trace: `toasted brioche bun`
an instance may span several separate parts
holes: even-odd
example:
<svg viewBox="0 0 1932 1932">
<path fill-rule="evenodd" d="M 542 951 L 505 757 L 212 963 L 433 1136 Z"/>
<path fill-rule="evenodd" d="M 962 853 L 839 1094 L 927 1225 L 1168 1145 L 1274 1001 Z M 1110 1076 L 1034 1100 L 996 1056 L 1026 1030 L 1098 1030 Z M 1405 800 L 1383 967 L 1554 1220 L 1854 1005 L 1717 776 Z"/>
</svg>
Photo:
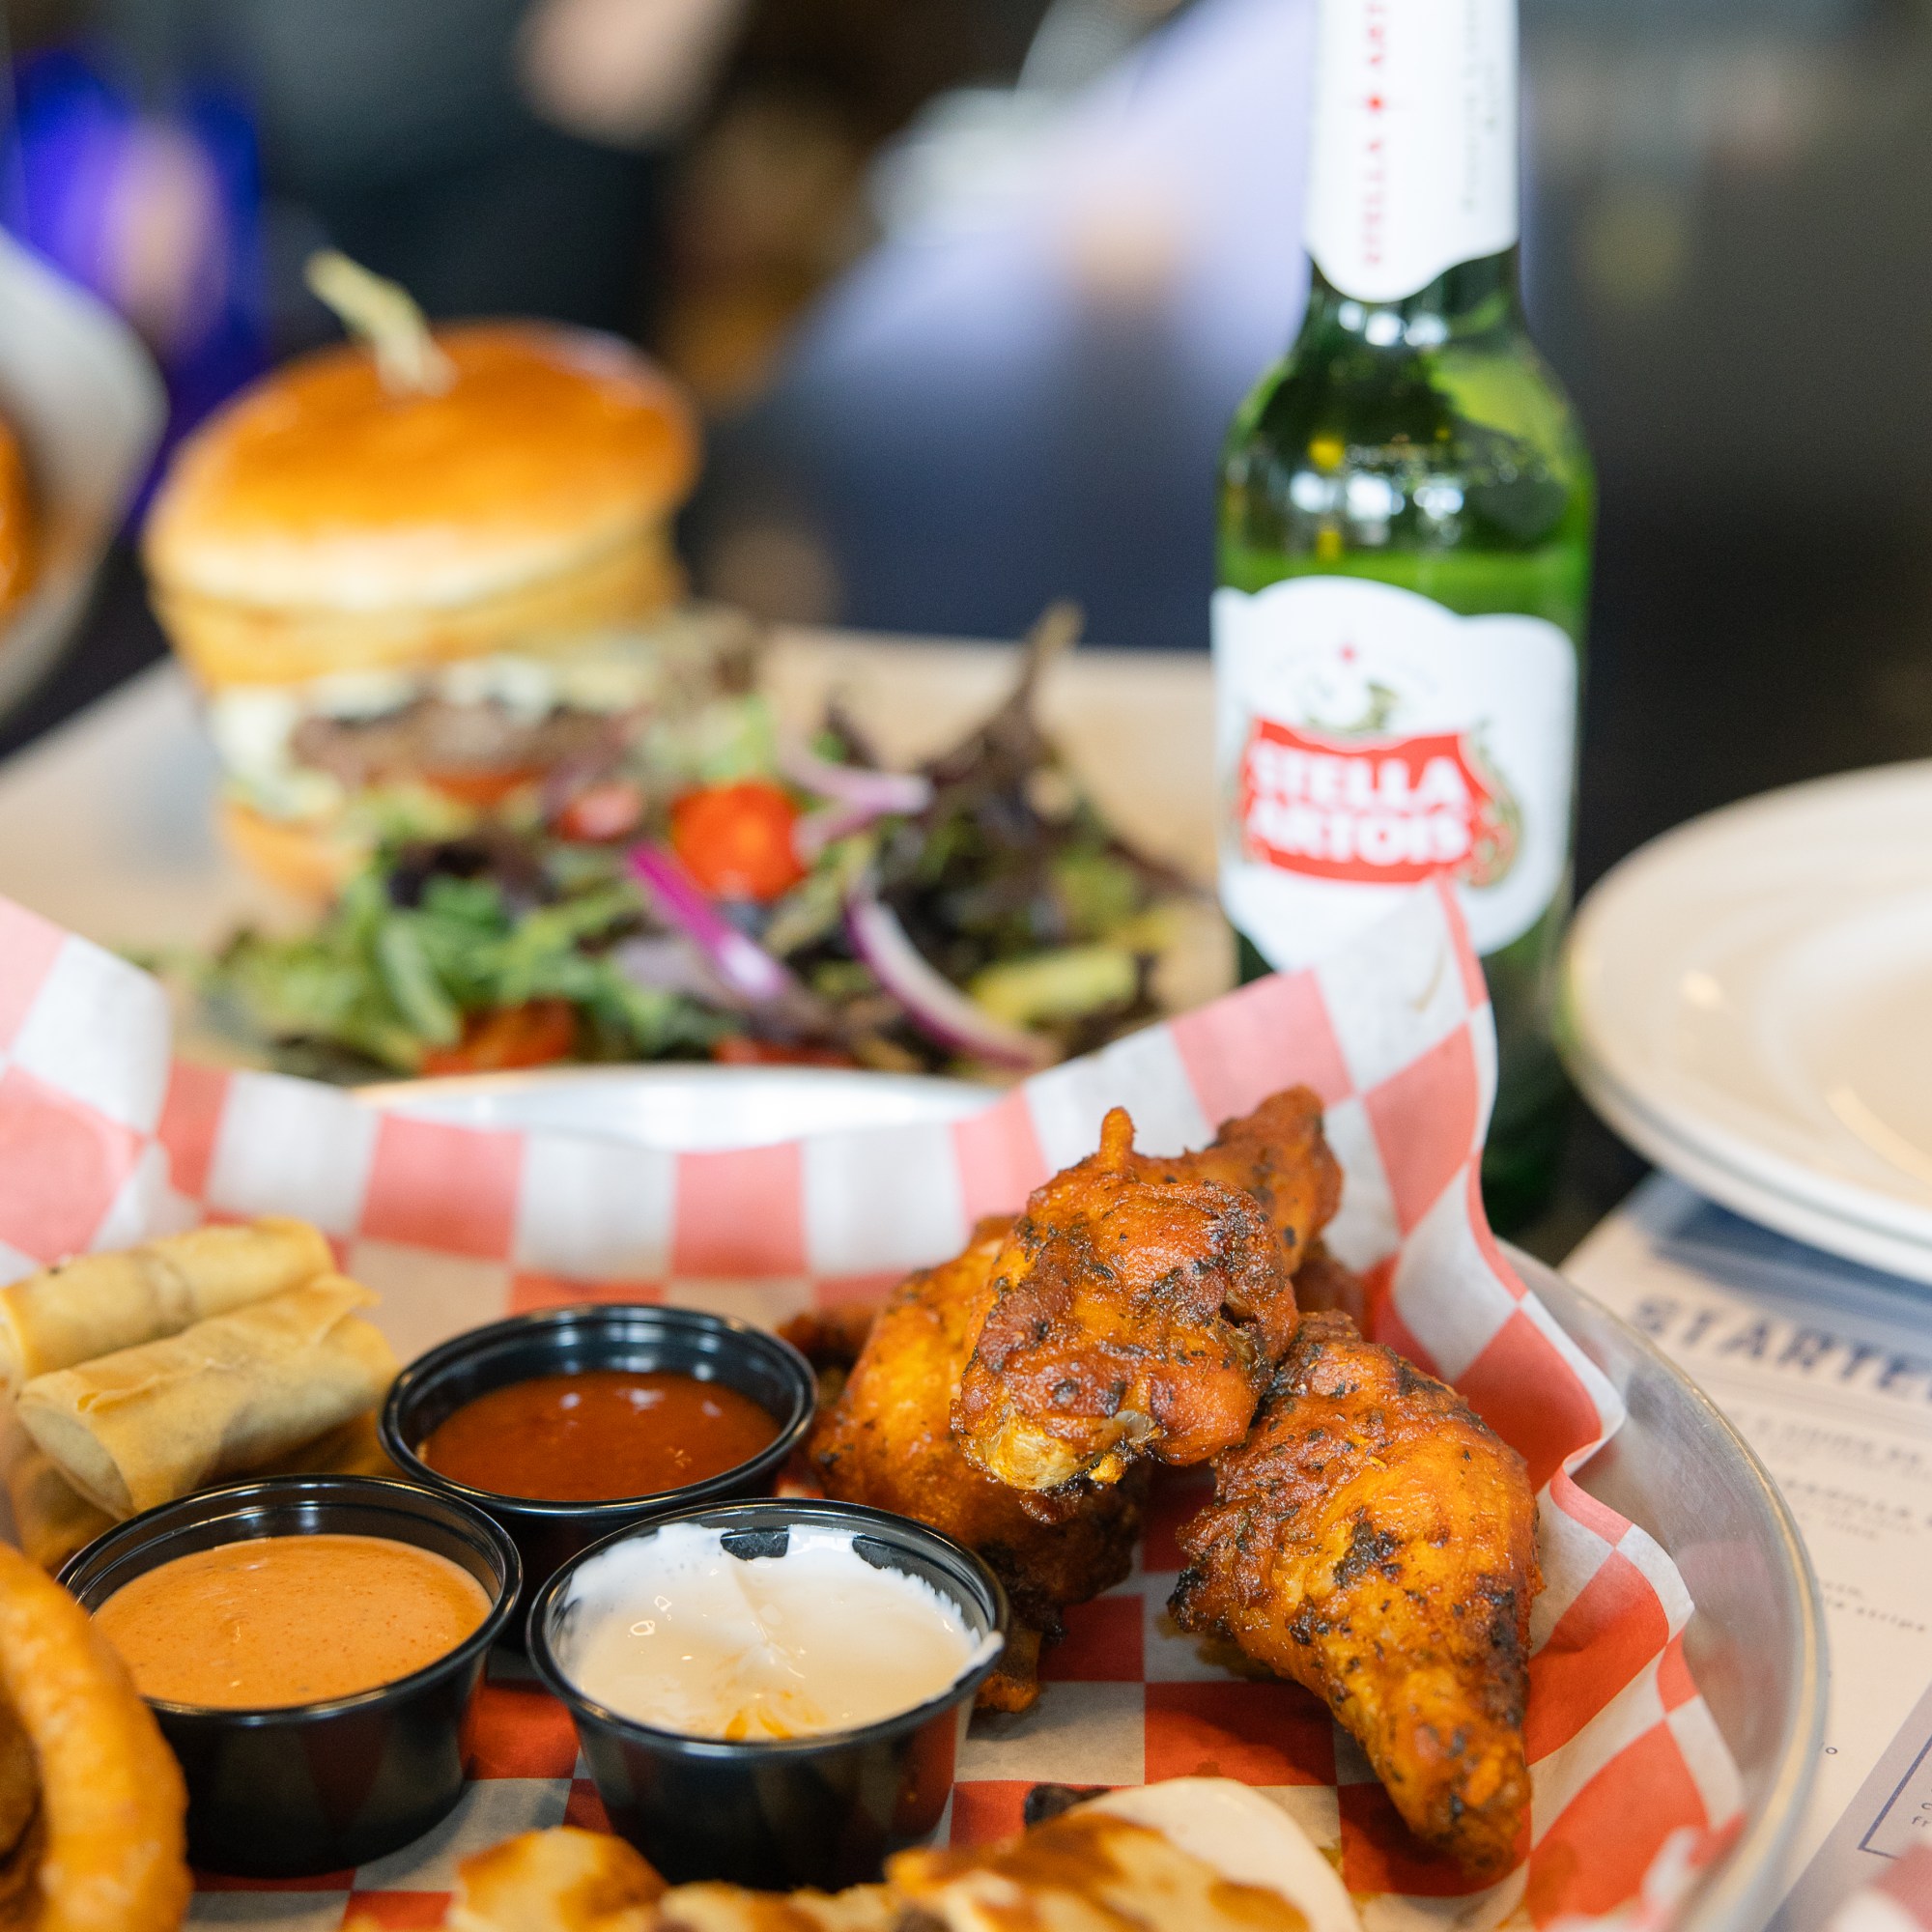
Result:
<svg viewBox="0 0 1932 1932">
<path fill-rule="evenodd" d="M 365 844 L 351 835 L 339 814 L 317 820 L 279 819 L 266 815 L 234 797 L 224 797 L 217 804 L 217 828 L 224 845 L 249 871 L 296 898 L 319 907 L 335 898 L 368 853 Z"/>
<path fill-rule="evenodd" d="M 563 571 L 459 605 L 402 604 L 356 611 L 320 606 L 253 606 L 156 584 L 154 607 L 178 654 L 206 691 L 238 685 L 298 684 L 335 672 L 423 668 L 499 651 L 545 655 L 568 648 L 589 635 L 640 622 L 678 601 L 686 581 L 662 529 L 634 534 Z"/>
<path fill-rule="evenodd" d="M 367 351 L 346 344 L 296 361 L 246 391 L 185 441 L 168 469 L 146 525 L 142 543 L 158 617 L 203 687 L 298 683 L 338 671 L 415 668 L 500 651 L 548 650 L 654 614 L 684 592 L 665 526 L 694 479 L 698 452 L 693 418 L 678 391 L 636 352 L 611 338 L 544 324 L 462 325 L 438 335 L 455 374 L 442 393 L 387 392 Z"/>
</svg>

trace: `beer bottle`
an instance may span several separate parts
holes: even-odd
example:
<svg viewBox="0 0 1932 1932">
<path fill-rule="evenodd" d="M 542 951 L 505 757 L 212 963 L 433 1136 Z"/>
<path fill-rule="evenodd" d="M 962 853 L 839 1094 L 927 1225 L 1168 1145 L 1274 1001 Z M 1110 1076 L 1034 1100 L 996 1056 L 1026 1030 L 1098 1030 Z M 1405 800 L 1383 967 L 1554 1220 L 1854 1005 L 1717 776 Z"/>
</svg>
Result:
<svg viewBox="0 0 1932 1932">
<path fill-rule="evenodd" d="M 1548 1196 L 1561 1134 L 1565 1087 L 1550 1042 L 1551 974 L 1569 900 L 1579 672 L 1595 504 L 1590 462 L 1566 396 L 1528 340 L 1518 298 L 1516 0 L 1321 0 L 1306 232 L 1312 286 L 1299 336 L 1238 411 L 1223 456 L 1213 634 L 1223 905 L 1239 938 L 1244 976 L 1313 963 L 1432 875 L 1452 878 L 1488 979 L 1499 1037 L 1498 1096 L 1482 1171 L 1492 1217 L 1500 1228 L 1521 1222 Z"/>
</svg>

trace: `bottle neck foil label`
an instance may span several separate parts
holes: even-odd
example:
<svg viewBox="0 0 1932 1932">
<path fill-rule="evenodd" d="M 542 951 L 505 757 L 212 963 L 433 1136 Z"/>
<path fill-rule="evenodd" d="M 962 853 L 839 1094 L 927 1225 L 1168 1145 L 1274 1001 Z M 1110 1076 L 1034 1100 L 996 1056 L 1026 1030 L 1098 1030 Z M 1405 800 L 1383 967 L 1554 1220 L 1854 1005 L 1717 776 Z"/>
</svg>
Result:
<svg viewBox="0 0 1932 1932">
<path fill-rule="evenodd" d="M 1519 235 L 1517 159 L 1517 27 L 1515 0 L 1321 0 L 1306 231 L 1307 250 L 1327 280 L 1345 295 L 1366 302 L 1389 302 L 1413 295 L 1459 263 L 1492 256 L 1515 244 Z"/>
<path fill-rule="evenodd" d="M 1278 582 L 1254 594 L 1223 586 L 1212 606 L 1221 899 L 1229 918 L 1274 968 L 1294 969 L 1315 962 L 1385 912 L 1395 896 L 1433 877 L 1453 880 L 1478 953 L 1492 953 L 1532 927 L 1560 890 L 1568 866 L 1577 699 L 1577 648 L 1554 623 L 1523 615 L 1463 616 L 1406 589 L 1354 578 L 1306 577 Z"/>
</svg>

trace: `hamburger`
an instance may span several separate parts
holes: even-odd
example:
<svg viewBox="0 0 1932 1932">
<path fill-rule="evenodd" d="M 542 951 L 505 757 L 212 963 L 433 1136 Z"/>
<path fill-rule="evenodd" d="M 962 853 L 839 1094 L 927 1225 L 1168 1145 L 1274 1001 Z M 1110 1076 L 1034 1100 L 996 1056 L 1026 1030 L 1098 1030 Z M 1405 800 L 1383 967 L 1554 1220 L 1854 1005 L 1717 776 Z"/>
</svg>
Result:
<svg viewBox="0 0 1932 1932">
<path fill-rule="evenodd" d="M 203 694 L 225 778 L 220 812 L 225 838 L 257 871 L 311 899 L 327 898 L 382 838 L 459 837 L 486 813 L 553 817 L 601 786 L 608 828 L 611 786 L 663 747 L 664 732 L 746 678 L 748 639 L 732 620 L 688 608 L 668 528 L 697 471 L 694 415 L 679 391 L 638 353 L 612 338 L 537 323 L 492 321 L 437 330 L 425 381 L 400 384 L 368 347 L 347 343 L 296 360 L 241 394 L 180 445 L 155 499 L 142 541 L 156 612 Z"/>
</svg>

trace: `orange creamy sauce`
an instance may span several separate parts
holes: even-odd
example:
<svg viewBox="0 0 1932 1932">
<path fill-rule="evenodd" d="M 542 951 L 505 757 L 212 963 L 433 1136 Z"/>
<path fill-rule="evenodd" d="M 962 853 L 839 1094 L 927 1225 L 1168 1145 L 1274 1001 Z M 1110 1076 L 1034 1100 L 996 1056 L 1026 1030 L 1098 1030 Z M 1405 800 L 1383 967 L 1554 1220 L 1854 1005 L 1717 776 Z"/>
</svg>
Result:
<svg viewBox="0 0 1932 1932">
<path fill-rule="evenodd" d="M 483 1624 L 491 1605 L 483 1585 L 448 1558 L 413 1546 L 372 1536 L 321 1533 L 247 1540 L 202 1550 L 163 1563 L 122 1587 L 94 1612 L 97 1625 L 128 1662 L 137 1689 L 148 1697 L 212 1708 L 284 1707 L 355 1694 L 400 1679 L 445 1656 Z"/>
</svg>

